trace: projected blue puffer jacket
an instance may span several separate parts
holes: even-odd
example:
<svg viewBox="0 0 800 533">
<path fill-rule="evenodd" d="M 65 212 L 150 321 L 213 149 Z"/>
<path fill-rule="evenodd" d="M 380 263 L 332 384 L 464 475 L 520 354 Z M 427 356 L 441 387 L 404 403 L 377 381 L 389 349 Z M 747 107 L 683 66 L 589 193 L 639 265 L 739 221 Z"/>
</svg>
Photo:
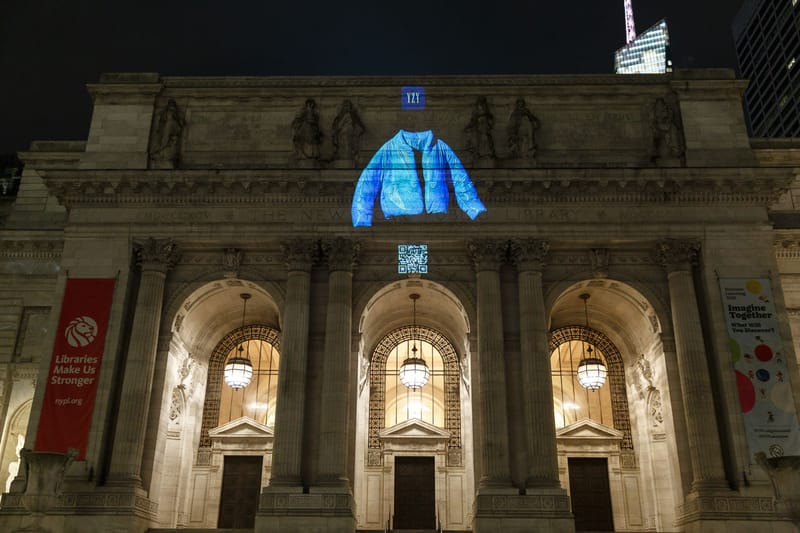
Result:
<svg viewBox="0 0 800 533">
<path fill-rule="evenodd" d="M 378 150 L 362 172 L 356 187 L 352 204 L 352 226 L 371 226 L 374 203 L 379 190 L 381 194 L 380 204 L 385 217 L 431 213 L 446 213 L 449 204 L 448 179 L 452 182 L 458 206 L 472 219 L 486 210 L 464 167 L 452 149 L 441 140 L 435 140 L 432 131 L 412 132 L 401 130 Z M 414 150 L 420 150 L 424 181 L 424 196 L 417 171 Z"/>
</svg>

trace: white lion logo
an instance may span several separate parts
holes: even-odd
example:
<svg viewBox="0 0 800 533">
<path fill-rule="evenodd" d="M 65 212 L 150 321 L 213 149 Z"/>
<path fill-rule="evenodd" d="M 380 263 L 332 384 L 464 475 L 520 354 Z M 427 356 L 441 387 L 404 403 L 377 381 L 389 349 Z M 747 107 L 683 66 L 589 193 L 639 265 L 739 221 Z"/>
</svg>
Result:
<svg viewBox="0 0 800 533">
<path fill-rule="evenodd" d="M 88 316 L 75 317 L 70 321 L 65 331 L 65 337 L 70 346 L 75 347 L 83 347 L 91 343 L 97 337 L 98 327 L 96 321 L 92 318 Z"/>
</svg>

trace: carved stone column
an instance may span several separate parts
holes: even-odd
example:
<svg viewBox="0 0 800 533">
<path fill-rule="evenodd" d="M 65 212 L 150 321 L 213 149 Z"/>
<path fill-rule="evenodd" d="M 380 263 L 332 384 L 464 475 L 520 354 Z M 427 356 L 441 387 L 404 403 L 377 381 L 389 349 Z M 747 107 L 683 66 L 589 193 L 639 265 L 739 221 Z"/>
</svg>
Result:
<svg viewBox="0 0 800 533">
<path fill-rule="evenodd" d="M 480 456 L 482 476 L 479 483 L 479 493 L 484 489 L 510 487 L 509 454 L 507 416 L 502 303 L 499 270 L 506 254 L 507 246 L 506 241 L 481 240 L 468 243 L 468 251 L 475 265 L 477 280 L 477 315 L 480 398 L 478 408 L 481 421 Z"/>
<path fill-rule="evenodd" d="M 283 243 L 282 247 L 285 255 L 288 272 L 287 286 L 281 347 L 281 360 L 278 383 L 278 392 L 275 421 L 275 432 L 270 486 L 302 486 L 301 471 L 302 462 L 309 324 L 310 273 L 317 247 L 315 241 L 297 239 Z"/>
<path fill-rule="evenodd" d="M 170 239 L 150 239 L 135 243 L 135 251 L 141 271 L 141 275 L 126 362 L 120 402 L 108 480 L 110 484 L 127 485 L 142 488 L 141 471 L 157 348 L 159 327 L 161 319 L 166 272 L 178 261 L 177 245 Z"/>
<path fill-rule="evenodd" d="M 555 426 L 553 415 L 553 395 L 546 318 L 542 285 L 542 271 L 549 244 L 542 240 L 528 239 L 512 242 L 511 253 L 518 272 L 519 309 L 520 315 L 520 341 L 522 357 L 522 401 L 527 449 L 527 488 L 560 488 L 558 472 Z"/>
<path fill-rule="evenodd" d="M 350 395 L 351 375 L 352 283 L 352 273 L 359 248 L 358 243 L 340 238 L 324 242 L 323 248 L 329 267 L 328 295 L 322 387 L 320 443 L 319 484 L 344 488 L 349 492 L 349 481 L 347 475 L 348 429 L 348 399 Z"/>
<path fill-rule="evenodd" d="M 714 402 L 696 294 L 692 274 L 692 266 L 696 263 L 700 250 L 700 244 L 695 241 L 669 239 L 658 243 L 655 254 L 656 260 L 667 270 L 674 333 L 683 400 L 692 469 L 691 492 L 708 490 L 729 489 L 720 453 L 720 441 L 714 407 Z"/>
</svg>

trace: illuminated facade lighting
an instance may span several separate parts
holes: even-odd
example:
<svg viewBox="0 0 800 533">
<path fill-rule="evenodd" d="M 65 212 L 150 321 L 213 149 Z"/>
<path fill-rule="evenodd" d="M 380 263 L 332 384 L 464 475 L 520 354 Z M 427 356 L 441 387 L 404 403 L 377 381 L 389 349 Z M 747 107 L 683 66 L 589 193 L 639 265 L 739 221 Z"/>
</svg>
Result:
<svg viewBox="0 0 800 533">
<path fill-rule="evenodd" d="M 615 56 L 615 74 L 660 74 L 672 71 L 671 62 L 668 57 L 668 51 L 670 39 L 666 21 L 662 20 L 636 37 L 633 41 L 616 51 Z"/>
</svg>

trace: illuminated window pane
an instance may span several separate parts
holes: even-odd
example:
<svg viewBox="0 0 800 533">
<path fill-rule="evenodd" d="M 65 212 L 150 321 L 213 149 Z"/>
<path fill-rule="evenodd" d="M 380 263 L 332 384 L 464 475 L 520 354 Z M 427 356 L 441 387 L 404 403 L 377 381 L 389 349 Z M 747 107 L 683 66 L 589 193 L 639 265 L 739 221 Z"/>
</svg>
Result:
<svg viewBox="0 0 800 533">
<path fill-rule="evenodd" d="M 218 426 L 244 416 L 252 419 L 262 424 L 272 427 L 274 423 L 278 381 L 279 352 L 272 344 L 258 339 L 251 339 L 243 343 L 244 353 L 248 354 L 253 366 L 254 375 L 251 382 L 246 388 L 235 391 L 226 385 L 222 386 Z M 226 357 L 226 361 L 238 348 L 237 344 Z"/>
<path fill-rule="evenodd" d="M 579 384 L 577 377 L 577 369 L 584 352 L 590 345 L 584 341 L 573 340 L 561 344 L 551 353 L 551 369 L 554 398 L 554 412 L 556 427 L 562 428 L 584 419 L 590 419 L 609 427 L 614 427 L 610 388 L 608 382 L 597 391 L 588 391 Z M 596 346 L 592 345 L 592 356 L 599 358 L 607 364 L 605 356 Z"/>
<path fill-rule="evenodd" d="M 385 374 L 386 384 L 385 417 L 385 427 L 391 427 L 410 419 L 419 419 L 439 427 L 445 428 L 445 370 L 443 360 L 438 350 L 431 344 L 425 341 L 419 340 L 413 341 L 409 340 L 400 343 L 390 353 L 386 361 Z M 399 370 L 405 359 L 411 356 L 411 351 L 413 343 L 418 348 L 417 356 L 425 361 L 431 372 L 430 380 L 421 388 L 413 391 L 401 383 L 399 376 Z"/>
</svg>

